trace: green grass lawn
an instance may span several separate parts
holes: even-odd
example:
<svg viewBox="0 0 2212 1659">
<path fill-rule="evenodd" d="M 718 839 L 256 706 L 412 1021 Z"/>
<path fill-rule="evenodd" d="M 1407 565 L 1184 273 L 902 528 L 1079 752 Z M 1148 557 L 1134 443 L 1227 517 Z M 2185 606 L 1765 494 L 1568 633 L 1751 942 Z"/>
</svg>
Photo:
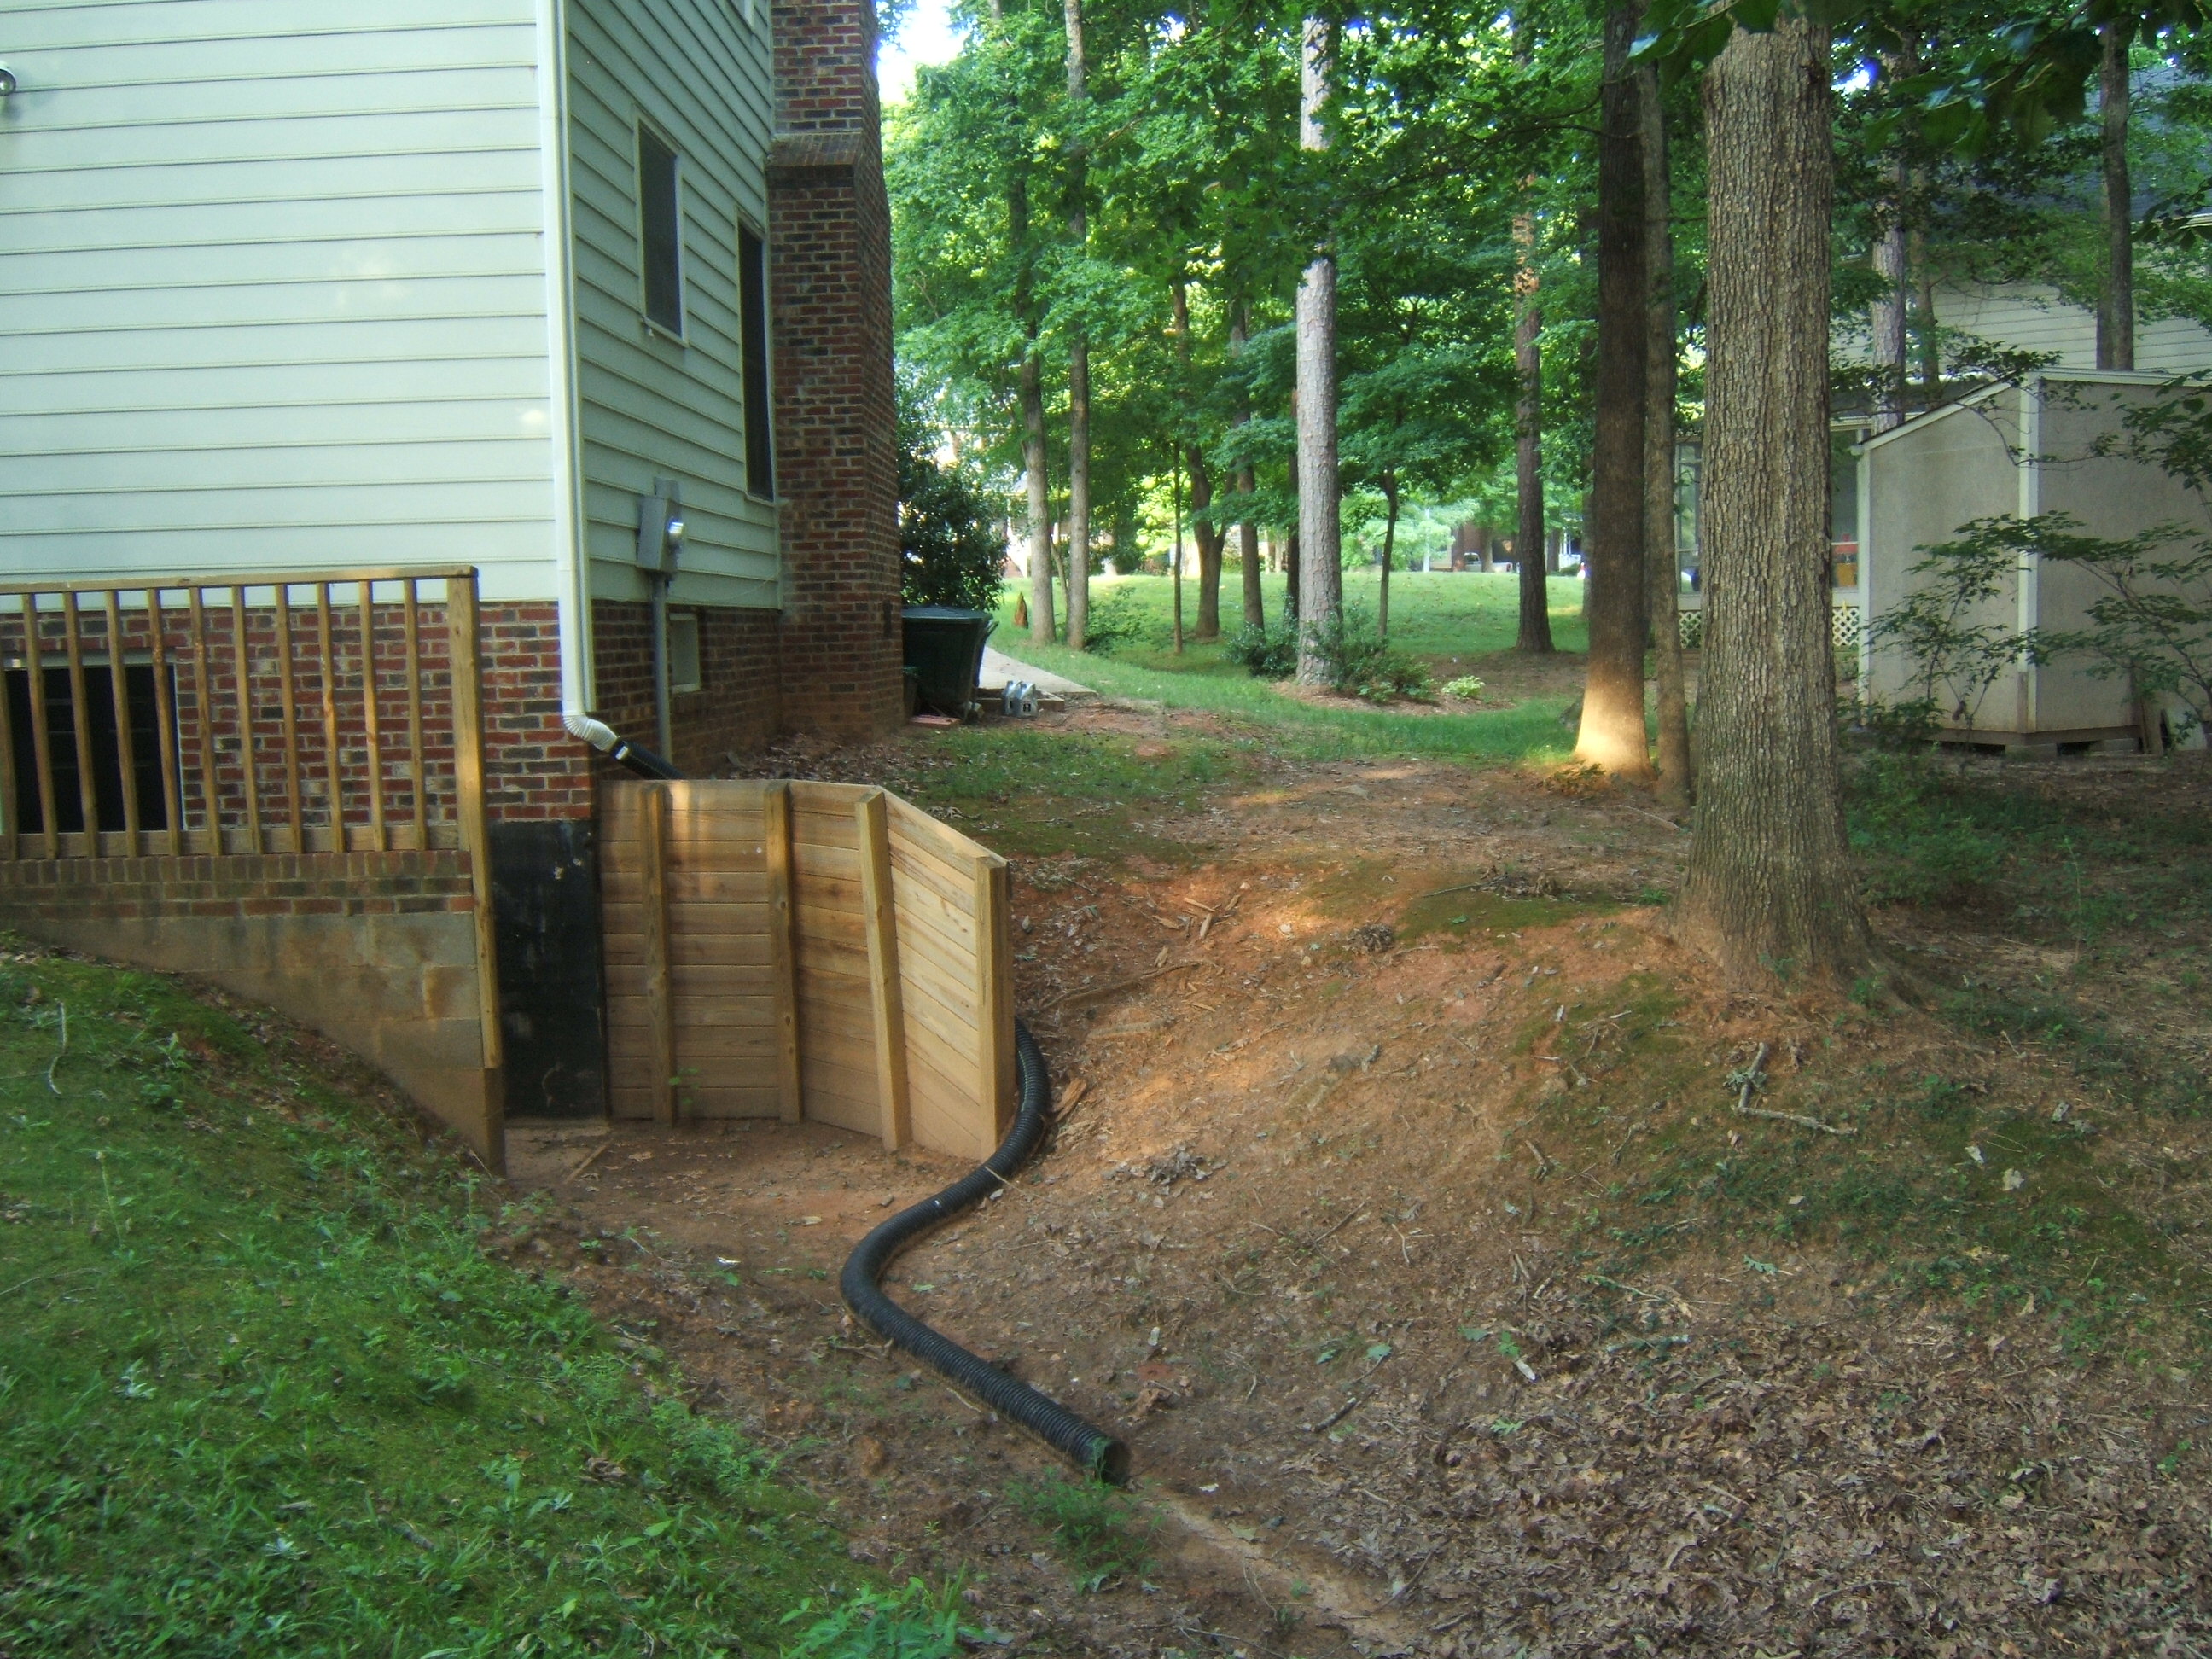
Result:
<svg viewBox="0 0 2212 1659">
<path fill-rule="evenodd" d="M 1106 655 L 1037 644 L 1012 627 L 1017 593 L 1011 586 L 1002 597 L 995 644 L 1010 654 L 1117 697 L 1155 700 L 1170 707 L 1205 710 L 1260 732 L 1277 750 L 1320 760 L 1396 754 L 1480 761 L 1552 761 L 1565 757 L 1573 738 L 1558 723 L 1565 699 L 1540 697 L 1514 708 L 1436 715 L 1363 708 L 1316 708 L 1285 697 L 1230 660 L 1219 644 L 1188 643 L 1181 657 L 1171 651 L 1172 581 L 1165 577 L 1137 576 L 1093 581 L 1093 608 L 1127 606 L 1139 617 L 1143 635 Z M 1473 668 L 1474 659 L 1513 647 L 1517 623 L 1517 577 L 1504 574 L 1400 573 L 1392 579 L 1393 643 L 1409 653 L 1432 659 L 1444 675 Z M 1562 651 L 1585 648 L 1579 581 L 1555 578 L 1549 586 L 1554 640 Z M 1374 614 L 1379 575 L 1367 569 L 1345 575 L 1346 601 Z M 1232 571 L 1224 580 L 1224 629 L 1232 633 L 1241 623 L 1241 591 Z M 1283 579 L 1268 577 L 1267 604 L 1271 619 L 1282 614 Z M 1195 626 L 1197 585 L 1187 578 L 1184 587 L 1186 626 Z"/>
<path fill-rule="evenodd" d="M 572 1297 L 486 1255 L 486 1237 L 529 1222 L 474 1194 L 466 1166 L 310 1071 L 298 1049 L 199 1003 L 160 977 L 40 957 L 0 941 L 0 1655 L 558 1656 L 775 1652 L 782 1613 L 855 1574 L 832 1534 L 738 1441 L 673 1399 L 651 1352 L 623 1352 Z"/>
</svg>

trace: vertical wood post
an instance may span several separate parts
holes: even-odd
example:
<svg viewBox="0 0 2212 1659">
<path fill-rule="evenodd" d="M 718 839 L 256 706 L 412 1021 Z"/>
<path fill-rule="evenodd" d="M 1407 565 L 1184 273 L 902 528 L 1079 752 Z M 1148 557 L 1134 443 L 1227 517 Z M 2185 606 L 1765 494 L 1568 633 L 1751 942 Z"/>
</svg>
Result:
<svg viewBox="0 0 2212 1659">
<path fill-rule="evenodd" d="M 52 761 L 48 702 L 46 696 L 42 647 L 40 637 L 36 593 L 24 595 L 26 648 L 37 792 L 40 807 L 44 857 L 52 860 L 58 857 L 58 824 Z"/>
<path fill-rule="evenodd" d="M 245 585 L 240 584 L 231 589 L 236 680 L 235 696 L 246 816 L 247 850 L 257 854 L 267 852 L 261 814 L 254 749 L 253 716 Z"/>
<path fill-rule="evenodd" d="M 140 840 L 141 822 L 137 790 L 135 744 L 131 730 L 118 590 L 108 589 L 103 596 L 109 655 L 111 695 L 113 701 L 117 735 L 118 769 L 121 780 L 127 854 L 136 857 L 143 850 Z M 96 854 L 99 847 L 95 841 L 90 849 Z"/>
<path fill-rule="evenodd" d="M 503 1042 L 499 1004 L 494 908 L 483 762 L 483 747 L 476 576 L 472 574 L 447 579 L 450 695 L 459 842 L 469 860 L 473 897 L 483 1065 L 487 1075 L 488 1108 L 504 1120 Z M 338 827 L 337 850 L 343 850 L 343 824 Z M 336 770 L 332 768 L 333 808 L 336 802 Z"/>
<path fill-rule="evenodd" d="M 421 686 L 419 596 L 417 581 L 410 578 L 403 583 L 409 753 L 412 785 L 414 846 L 420 851 L 429 847 L 427 810 L 427 781 L 425 771 Z"/>
<path fill-rule="evenodd" d="M 204 828 L 208 839 L 207 853 L 218 856 L 223 854 L 217 789 L 218 786 L 216 757 L 212 670 L 207 635 L 203 590 L 196 586 L 187 589 L 191 631 L 199 732 L 199 750 Z"/>
<path fill-rule="evenodd" d="M 88 856 L 98 856 L 100 850 L 98 815 L 85 674 L 81 636 L 82 617 L 76 592 L 64 591 L 64 643 L 81 802 Z"/>
<path fill-rule="evenodd" d="M 896 1152 L 911 1141 L 911 1125 L 906 1047 L 886 802 L 881 790 L 871 790 L 855 803 L 855 816 L 860 861 L 863 928 L 866 936 L 882 1139 L 886 1150 Z"/>
<path fill-rule="evenodd" d="M 306 852 L 298 736 L 296 691 L 289 586 L 279 583 L 274 590 L 273 597 L 280 670 L 280 709 L 286 801 L 292 832 L 291 851 L 296 854 Z"/>
<path fill-rule="evenodd" d="M 326 812 L 331 835 L 331 851 L 340 853 L 347 851 L 340 760 L 339 733 L 335 697 L 335 667 L 331 608 L 331 583 L 317 583 L 316 592 L 319 669 L 326 789 Z"/>
<path fill-rule="evenodd" d="M 979 959 L 979 1090 L 994 1115 L 993 1142 L 1005 1133 L 1013 1116 L 1016 1084 L 1012 983 L 1009 877 L 1005 860 L 987 852 L 976 857 L 974 873 L 975 918 Z"/>
<path fill-rule="evenodd" d="M 390 850 L 386 825 L 380 714 L 376 669 L 373 583 L 365 578 L 359 583 L 359 605 L 362 690 L 372 848 L 379 851 Z"/>
<path fill-rule="evenodd" d="M 15 739 L 11 702 L 3 673 L 0 673 L 0 847 L 9 859 L 21 856 L 20 791 L 15 765 Z M 26 615 L 28 618 L 27 599 L 26 595 Z"/>
<path fill-rule="evenodd" d="M 797 1012 L 797 987 L 793 933 L 795 912 L 793 894 L 793 856 L 788 785 L 780 781 L 769 784 L 763 799 L 764 856 L 769 882 L 769 939 L 775 1011 L 778 1093 L 781 1121 L 793 1124 L 802 1120 L 803 1108 Z"/>
<path fill-rule="evenodd" d="M 183 853 L 182 801 L 173 694 L 166 642 L 166 620 L 160 588 L 149 588 L 147 597 L 149 629 L 149 659 L 153 675 L 156 716 L 158 762 L 161 770 L 167 852 L 173 856 Z"/>
<path fill-rule="evenodd" d="M 665 864 L 671 787 L 665 784 L 651 784 L 640 790 L 638 845 L 641 885 L 641 932 L 653 1070 L 650 1097 L 654 1121 L 672 1127 L 678 1121 L 677 1064 L 669 910 Z"/>
</svg>

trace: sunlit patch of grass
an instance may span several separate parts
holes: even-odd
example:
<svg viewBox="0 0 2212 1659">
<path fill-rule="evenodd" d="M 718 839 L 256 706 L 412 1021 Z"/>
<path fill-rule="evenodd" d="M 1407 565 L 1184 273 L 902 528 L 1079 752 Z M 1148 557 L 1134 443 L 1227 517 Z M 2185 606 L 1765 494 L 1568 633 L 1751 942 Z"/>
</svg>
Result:
<svg viewBox="0 0 2212 1659">
<path fill-rule="evenodd" d="M 771 1650 L 782 1611 L 854 1573 L 805 1499 L 780 1486 L 750 1448 L 683 1405 L 647 1354 L 620 1354 L 580 1303 L 487 1255 L 487 1237 L 529 1226 L 532 1217 L 478 1190 L 467 1166 L 307 1066 L 299 1051 L 154 977 L 16 952 L 0 960 L 0 1646 L 18 1656 L 108 1652 L 631 1654 Z"/>
</svg>

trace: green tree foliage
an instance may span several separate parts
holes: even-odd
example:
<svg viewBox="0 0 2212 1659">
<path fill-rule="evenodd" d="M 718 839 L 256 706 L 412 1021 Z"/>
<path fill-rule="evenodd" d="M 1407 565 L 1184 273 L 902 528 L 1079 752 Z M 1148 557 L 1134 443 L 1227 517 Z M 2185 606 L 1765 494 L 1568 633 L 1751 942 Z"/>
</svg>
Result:
<svg viewBox="0 0 2212 1659">
<path fill-rule="evenodd" d="M 963 466 L 939 459 L 939 435 L 908 398 L 903 400 L 899 427 L 899 519 L 902 544 L 902 599 L 908 605 L 942 605 L 988 611 L 995 605 L 1004 583 L 1006 540 L 999 502 Z"/>
</svg>

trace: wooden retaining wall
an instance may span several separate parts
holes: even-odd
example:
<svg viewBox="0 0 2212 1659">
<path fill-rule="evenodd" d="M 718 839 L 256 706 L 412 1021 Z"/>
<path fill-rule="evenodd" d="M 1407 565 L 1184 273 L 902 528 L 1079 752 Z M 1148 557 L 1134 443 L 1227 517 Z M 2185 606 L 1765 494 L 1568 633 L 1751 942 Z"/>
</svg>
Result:
<svg viewBox="0 0 2212 1659">
<path fill-rule="evenodd" d="M 700 781 L 611 785 L 601 794 L 601 840 L 611 1103 L 615 1117 L 665 1122 L 751 1117 L 821 1121 L 980 1161 L 995 1149 L 1016 1109 L 1006 861 L 887 791 L 861 786 L 798 781 Z"/>
</svg>

